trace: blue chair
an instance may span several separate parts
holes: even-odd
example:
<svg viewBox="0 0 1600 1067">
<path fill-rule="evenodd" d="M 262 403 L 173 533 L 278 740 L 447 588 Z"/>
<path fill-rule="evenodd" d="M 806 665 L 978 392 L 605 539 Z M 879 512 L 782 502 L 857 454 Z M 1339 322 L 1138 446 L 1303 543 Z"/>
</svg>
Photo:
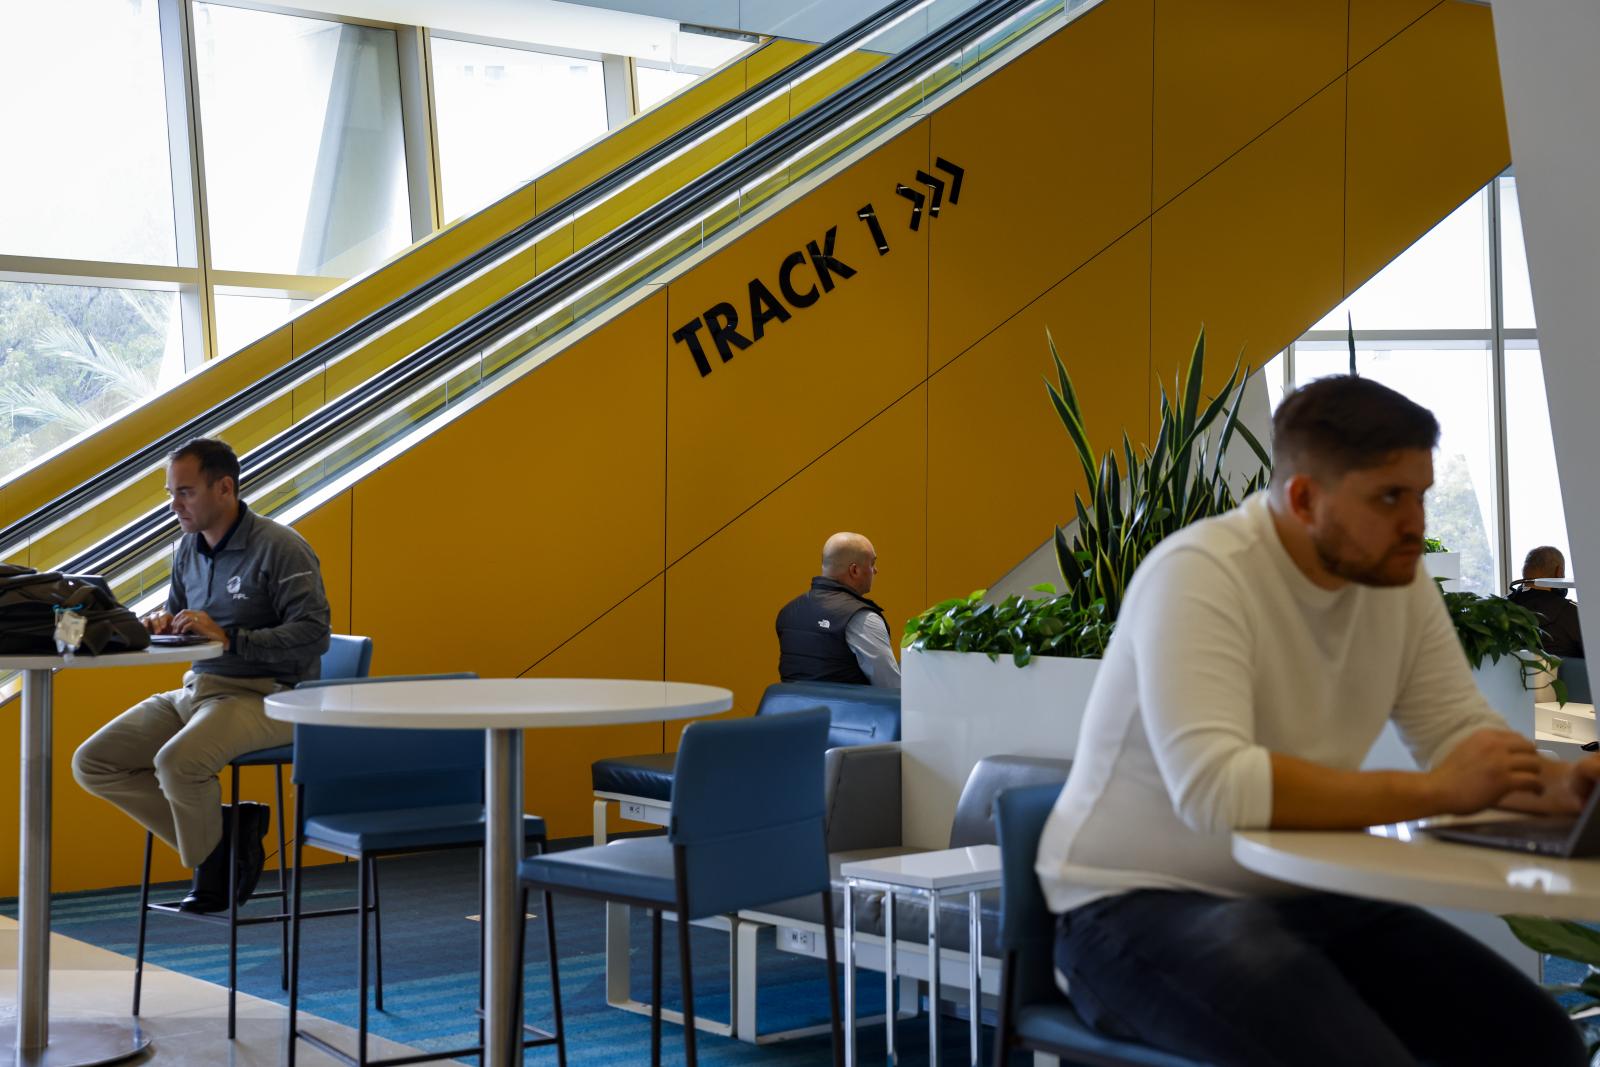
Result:
<svg viewBox="0 0 1600 1067">
<path fill-rule="evenodd" d="M 175 901 L 151 903 L 149 899 L 153 835 L 147 831 L 141 885 L 132 1014 L 138 1016 L 140 1011 L 148 913 L 154 911 L 194 920 L 229 926 L 229 958 L 227 1036 L 233 1040 L 236 1029 L 237 953 L 239 927 L 279 922 L 281 933 L 280 980 L 283 989 L 288 989 L 289 938 L 286 907 L 288 896 L 284 802 L 282 767 L 293 763 L 293 744 L 247 752 L 230 761 L 230 796 L 234 801 L 231 809 L 229 910 L 226 915 L 180 912 Z M 278 849 L 278 890 L 254 893 L 252 899 L 279 899 L 280 907 L 270 914 L 239 917 L 235 880 L 237 873 L 239 773 L 241 767 L 265 766 L 274 767 Z M 329 682 L 367 678 L 374 644 L 369 636 L 331 635 L 329 649 L 320 657 L 319 679 Z M 317 912 L 317 916 L 354 913 L 349 908 Z"/>
<path fill-rule="evenodd" d="M 298 1038 L 347 1063 L 368 1067 L 416 1063 L 426 1059 L 454 1059 L 483 1055 L 481 1004 L 478 1042 L 475 1046 L 389 1060 L 368 1059 L 368 911 L 374 915 L 372 936 L 378 939 L 378 967 L 381 974 L 381 931 L 378 925 L 376 861 L 381 857 L 458 848 L 482 848 L 485 838 L 484 772 L 486 747 L 482 730 L 385 729 L 295 725 L 296 834 L 294 844 L 294 877 L 289 911 L 288 1064 L 293 1067 Z M 354 1057 L 297 1026 L 301 918 L 303 851 L 310 846 L 357 860 L 358 913 L 358 1048 Z M 556 1020 L 554 1033 L 526 1027 L 533 1037 L 522 1040 L 523 1048 L 554 1044 L 564 1064 L 565 1056 L 555 958 L 554 923 L 546 906 L 546 928 Z M 524 836 L 531 853 L 544 853 L 547 835 L 543 819 L 524 815 Z M 359 683 L 474 678 L 472 673 L 361 679 Z M 305 688 L 336 683 L 324 681 L 304 684 Z M 374 1004 L 382 1010 L 381 984 Z"/>
<path fill-rule="evenodd" d="M 995 817 L 1002 867 L 1000 948 L 1004 951 L 994 1063 L 1001 1066 L 1013 1047 L 1054 1055 L 1064 1063 L 1112 1067 L 1208 1067 L 1197 1061 L 1100 1034 L 1084 1021 L 1054 983 L 1053 947 L 1055 938 L 1055 919 L 1046 906 L 1034 869 L 1039 839 L 1062 786 L 1052 783 L 1002 791 L 995 804 Z"/>
<path fill-rule="evenodd" d="M 808 894 L 820 894 L 826 930 L 833 930 L 833 908 L 824 825 L 823 773 L 829 726 L 828 711 L 818 708 L 784 715 L 695 722 L 684 731 L 677 757 L 668 833 L 528 858 L 520 867 L 525 886 L 602 898 L 648 909 L 652 928 L 652 1066 L 660 1063 L 661 1023 L 661 913 L 672 909 L 677 919 L 686 1056 L 689 1067 L 697 1064 L 688 925 L 694 920 Z M 834 938 L 825 938 L 835 1065 L 843 1064 Z M 556 966 L 552 947 L 552 979 Z"/>
<path fill-rule="evenodd" d="M 1567 700 L 1577 703 L 1592 704 L 1592 691 L 1587 670 L 1586 657 L 1568 657 L 1561 660 L 1557 669 L 1557 675 L 1567 686 Z"/>
</svg>

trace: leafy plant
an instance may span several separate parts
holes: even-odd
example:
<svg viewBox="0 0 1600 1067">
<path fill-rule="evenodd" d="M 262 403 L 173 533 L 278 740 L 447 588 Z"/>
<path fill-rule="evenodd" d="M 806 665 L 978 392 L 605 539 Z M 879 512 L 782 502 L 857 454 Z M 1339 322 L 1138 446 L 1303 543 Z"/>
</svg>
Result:
<svg viewBox="0 0 1600 1067">
<path fill-rule="evenodd" d="M 1425 554 L 1432 554 L 1445 553 L 1451 551 L 1437 538 L 1429 537 L 1424 539 L 1423 548 Z"/>
<path fill-rule="evenodd" d="M 1569 1014 L 1575 1015 L 1600 1006 L 1600 931 L 1572 921 L 1530 916 L 1502 916 L 1512 933 L 1526 946 L 1542 954 L 1553 955 L 1585 965 L 1588 971 L 1579 984 L 1550 984 L 1545 987 L 1554 995 L 1571 995 L 1574 999 L 1567 1004 Z M 1595 1033 L 1591 1031 L 1585 1034 L 1589 1051 L 1592 1056 L 1600 1047 Z"/>
<path fill-rule="evenodd" d="M 1031 590 L 1046 595 L 1038 599 L 1012 595 L 997 603 L 984 603 L 986 590 L 977 590 L 968 597 L 945 600 L 907 621 L 901 647 L 925 651 L 984 652 L 992 661 L 1008 653 L 1017 667 L 1024 667 L 1036 656 L 1098 658 L 1109 639 L 1111 627 L 1100 604 L 1080 608 L 1069 595 L 1058 594 L 1053 586 L 1041 583 Z"/>
<path fill-rule="evenodd" d="M 1058 382 L 1045 381 L 1051 401 L 1072 442 L 1087 483 L 1087 494 L 1074 497 L 1077 525 L 1071 537 L 1060 527 L 1054 532 L 1057 561 L 1072 603 L 1085 610 L 1099 604 L 1106 623 L 1114 623 L 1135 569 L 1161 540 L 1190 523 L 1234 509 L 1239 500 L 1267 484 L 1271 460 L 1259 441 L 1239 419 L 1248 370 L 1237 363 L 1217 396 L 1203 402 L 1205 332 L 1200 330 L 1186 374 L 1176 380 L 1171 398 L 1163 386 L 1160 397 L 1160 422 L 1154 446 L 1136 451 L 1124 432 L 1120 458 L 1114 450 L 1097 459 L 1088 436 L 1079 397 L 1048 332 L 1047 336 Z M 1237 493 L 1223 468 L 1227 450 L 1236 438 L 1243 439 L 1262 464 Z"/>
<path fill-rule="evenodd" d="M 1469 663 L 1475 669 L 1481 668 L 1486 658 L 1490 663 L 1498 663 L 1502 657 L 1509 657 L 1519 662 L 1525 687 L 1534 688 L 1529 684 L 1535 672 L 1548 672 L 1553 677 L 1560 660 L 1543 651 L 1539 621 L 1534 612 L 1505 598 L 1479 595 L 1474 593 L 1444 591 L 1440 582 L 1441 592 Z M 1552 683 L 1558 701 L 1566 703 L 1566 685 L 1558 679 Z"/>
</svg>

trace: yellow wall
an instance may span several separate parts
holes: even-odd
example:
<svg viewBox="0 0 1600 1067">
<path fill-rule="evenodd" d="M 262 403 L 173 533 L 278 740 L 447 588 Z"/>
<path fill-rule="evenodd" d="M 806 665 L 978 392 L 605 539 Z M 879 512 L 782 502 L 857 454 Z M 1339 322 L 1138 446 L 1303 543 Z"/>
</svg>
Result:
<svg viewBox="0 0 1600 1067">
<path fill-rule="evenodd" d="M 1043 394 L 1048 327 L 1083 393 L 1097 443 L 1147 436 L 1157 381 L 1169 381 L 1204 321 L 1219 376 L 1236 353 L 1263 362 L 1509 162 L 1487 9 L 1447 2 L 1406 11 L 1367 0 L 1299 5 L 1227 0 L 1197 23 L 1181 0 L 1109 0 L 726 244 L 364 481 L 302 524 L 322 555 L 338 617 L 376 639 L 375 673 L 470 669 L 491 675 L 664 677 L 729 685 L 746 714 L 775 675 L 774 613 L 814 572 L 822 539 L 837 528 L 865 531 L 880 550 L 879 598 L 895 629 L 929 602 L 986 584 L 1068 517 L 1076 463 Z M 135 831 L 107 832 L 109 813 L 77 791 L 64 770 L 72 748 L 97 722 L 157 684 L 156 673 L 95 672 L 63 679 L 58 726 L 58 826 L 95 825 L 97 850 L 57 848 L 58 888 L 127 883 L 135 873 Z M 725 363 L 708 347 L 712 371 L 703 377 L 671 332 L 720 301 L 733 302 L 748 327 L 747 282 L 756 277 L 773 287 L 780 262 L 837 226 L 835 255 L 857 272 Z M 679 724 L 528 734 L 528 801 L 562 837 L 589 832 L 588 762 L 598 756 L 675 748 Z M 940 156 L 968 167 L 962 198 L 913 233 L 894 187 Z M 892 247 L 880 257 L 855 212 L 871 201 Z M 16 854 L 0 839 L 0 864 Z"/>
</svg>

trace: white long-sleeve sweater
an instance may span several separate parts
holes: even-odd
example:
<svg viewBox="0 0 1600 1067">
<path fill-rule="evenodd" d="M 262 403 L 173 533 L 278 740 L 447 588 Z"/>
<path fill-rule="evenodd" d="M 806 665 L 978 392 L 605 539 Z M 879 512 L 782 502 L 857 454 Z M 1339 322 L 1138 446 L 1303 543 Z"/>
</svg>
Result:
<svg viewBox="0 0 1600 1067">
<path fill-rule="evenodd" d="M 1421 766 L 1431 766 L 1469 733 L 1505 725 L 1480 696 L 1436 586 L 1422 569 L 1407 587 L 1375 588 L 1351 584 L 1333 592 L 1317 587 L 1293 564 L 1275 530 L 1265 494 L 1256 494 L 1233 512 L 1194 525 L 1163 541 L 1141 566 L 1131 584 L 1085 714 L 1072 771 L 1041 837 L 1036 868 L 1051 909 L 1061 913 L 1101 897 L 1140 888 L 1193 889 L 1228 895 L 1286 892 L 1286 887 L 1246 871 L 1230 855 L 1232 830 L 1268 827 L 1272 815 L 1270 751 L 1342 769 L 1356 769 L 1391 716 Z"/>
</svg>

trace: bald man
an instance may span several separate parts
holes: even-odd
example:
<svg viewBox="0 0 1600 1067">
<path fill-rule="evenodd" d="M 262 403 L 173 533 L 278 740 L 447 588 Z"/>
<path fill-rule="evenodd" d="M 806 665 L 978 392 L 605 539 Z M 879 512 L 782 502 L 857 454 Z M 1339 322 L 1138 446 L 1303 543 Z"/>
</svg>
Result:
<svg viewBox="0 0 1600 1067">
<path fill-rule="evenodd" d="M 900 673 L 882 609 L 868 597 L 876 571 L 876 552 L 870 541 L 860 534 L 843 532 L 832 535 L 823 546 L 822 575 L 812 578 L 810 590 L 786 604 L 778 614 L 776 625 L 780 649 L 779 672 L 783 682 L 820 681 L 900 689 Z"/>
</svg>

